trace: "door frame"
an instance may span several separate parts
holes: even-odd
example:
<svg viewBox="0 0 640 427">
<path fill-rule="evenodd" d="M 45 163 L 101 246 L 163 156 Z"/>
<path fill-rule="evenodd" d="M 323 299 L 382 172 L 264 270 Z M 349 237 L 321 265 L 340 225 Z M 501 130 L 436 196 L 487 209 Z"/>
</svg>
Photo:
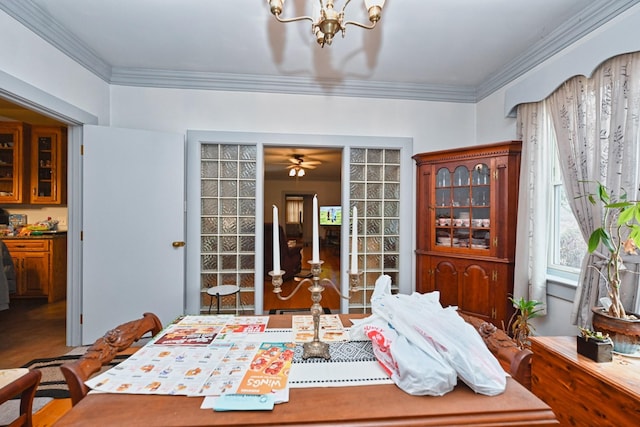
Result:
<svg viewBox="0 0 640 427">
<path fill-rule="evenodd" d="M 200 143 L 227 144 L 251 144 L 257 146 L 256 172 L 256 224 L 264 224 L 264 146 L 291 147 L 302 146 L 307 147 L 342 148 L 341 206 L 348 207 L 350 203 L 350 148 L 384 148 L 399 149 L 401 153 L 401 200 L 413 200 L 415 184 L 414 164 L 412 159 L 413 139 L 409 137 L 396 137 L 299 134 L 284 134 L 278 133 L 187 130 L 187 224 L 199 224 L 200 206 L 199 194 L 200 190 Z M 403 280 L 398 284 L 400 293 L 410 294 L 414 290 L 415 276 L 415 257 L 412 250 L 415 245 L 415 214 L 413 205 L 401 204 L 401 222 L 403 226 L 400 231 L 401 253 L 408 255 L 399 257 Z M 200 282 L 199 256 L 200 250 L 200 228 L 187 226 L 187 240 L 192 243 L 187 246 L 186 314 L 199 313 Z M 263 245 L 264 239 L 262 227 L 256 227 L 255 244 L 255 278 L 264 277 L 263 265 L 264 253 Z M 263 314 L 264 296 L 263 281 L 255 280 L 255 314 Z M 349 248 L 349 224 L 345 220 L 341 227 L 341 248 Z M 348 295 L 348 274 L 346 269 L 341 269 L 341 292 Z M 349 266 L 349 250 L 342 250 L 340 256 L 340 265 Z M 341 299 L 341 313 L 348 313 L 348 301 Z"/>
<path fill-rule="evenodd" d="M 66 346 L 80 346 L 81 340 L 82 262 L 81 245 L 82 205 L 82 184 L 81 180 L 82 172 L 81 152 L 82 140 L 82 125 L 87 124 L 98 125 L 98 117 L 67 102 L 8 74 L 0 70 L 0 97 L 21 106 L 61 122 L 68 126 L 67 170 L 67 206 L 68 212 L 67 253 L 67 281 Z"/>
</svg>

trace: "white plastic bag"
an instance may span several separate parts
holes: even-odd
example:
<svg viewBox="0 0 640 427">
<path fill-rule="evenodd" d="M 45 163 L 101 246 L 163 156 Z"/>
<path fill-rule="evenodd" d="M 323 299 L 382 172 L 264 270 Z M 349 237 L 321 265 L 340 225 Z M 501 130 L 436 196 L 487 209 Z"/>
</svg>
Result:
<svg viewBox="0 0 640 427">
<path fill-rule="evenodd" d="M 438 301 L 439 293 L 404 295 L 390 295 L 390 278 L 382 275 L 376 283 L 376 288 L 371 298 L 372 311 L 385 320 L 400 334 L 404 336 L 413 344 L 421 348 L 427 343 L 429 347 L 435 349 L 464 382 L 477 393 L 495 395 L 502 393 L 506 387 L 506 374 L 495 357 L 488 349 L 477 331 L 459 316 L 455 307 L 442 308 Z"/>
<path fill-rule="evenodd" d="M 377 279 L 372 298 L 372 315 L 360 322 L 355 323 L 350 332 L 352 339 L 365 336 L 372 339 L 374 351 L 378 360 L 383 366 L 397 385 L 407 393 L 415 395 L 442 395 L 450 391 L 455 387 L 457 380 L 456 372 L 427 341 L 421 339 L 418 333 L 410 328 L 399 330 L 385 317 L 378 315 L 385 311 L 377 309 L 374 301 L 381 303 L 385 295 L 390 295 L 391 280 L 389 276 L 382 275 Z M 406 335 L 414 335 L 412 339 Z"/>
<path fill-rule="evenodd" d="M 366 336 L 372 341 L 373 349 L 378 361 L 397 386 L 406 392 L 413 395 L 427 395 L 440 396 L 452 390 L 456 384 L 456 372 L 432 349 L 427 352 L 409 342 L 404 336 L 400 335 L 381 318 L 374 314 L 365 319 L 355 323 L 350 331 L 351 339 L 362 339 Z"/>
</svg>

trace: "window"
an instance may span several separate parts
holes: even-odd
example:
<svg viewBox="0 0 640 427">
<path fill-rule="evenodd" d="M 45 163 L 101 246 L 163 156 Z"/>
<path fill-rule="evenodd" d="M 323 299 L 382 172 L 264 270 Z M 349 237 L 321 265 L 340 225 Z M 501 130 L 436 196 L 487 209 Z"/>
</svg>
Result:
<svg viewBox="0 0 640 427">
<path fill-rule="evenodd" d="M 551 215 L 551 230 L 548 265 L 549 271 L 558 275 L 578 275 L 582 261 L 587 249 L 587 245 L 581 233 L 574 215 L 569 205 L 564 188 L 559 162 L 554 131 L 549 127 L 546 135 L 552 146 L 550 153 L 552 169 L 551 174 L 550 209 Z"/>
<path fill-rule="evenodd" d="M 303 204 L 304 206 L 304 198 L 301 196 L 286 196 L 286 217 L 285 219 L 287 224 L 302 224 L 304 215 Z"/>
</svg>

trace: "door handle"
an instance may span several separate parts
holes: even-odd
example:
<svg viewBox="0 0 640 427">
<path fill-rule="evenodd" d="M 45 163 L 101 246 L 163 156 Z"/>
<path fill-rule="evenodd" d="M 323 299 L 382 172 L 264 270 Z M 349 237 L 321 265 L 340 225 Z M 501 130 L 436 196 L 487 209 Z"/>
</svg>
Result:
<svg viewBox="0 0 640 427">
<path fill-rule="evenodd" d="M 171 243 L 174 248 L 184 247 L 185 246 L 185 242 L 183 241 L 175 241 Z"/>
</svg>

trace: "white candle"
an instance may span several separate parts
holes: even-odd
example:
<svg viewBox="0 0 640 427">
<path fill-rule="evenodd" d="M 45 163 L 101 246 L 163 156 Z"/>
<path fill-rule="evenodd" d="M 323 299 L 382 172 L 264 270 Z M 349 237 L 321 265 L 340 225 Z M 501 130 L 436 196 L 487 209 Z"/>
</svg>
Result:
<svg viewBox="0 0 640 427">
<path fill-rule="evenodd" d="M 277 274 L 279 274 L 281 268 L 280 266 L 279 233 L 278 208 L 273 204 L 273 264 L 273 271 Z"/>
<path fill-rule="evenodd" d="M 314 195 L 313 202 L 313 219 L 312 230 L 313 228 L 312 237 L 312 258 L 311 262 L 315 263 L 319 262 L 319 229 L 318 208 L 317 195 Z"/>
<path fill-rule="evenodd" d="M 352 274 L 357 273 L 358 269 L 358 228 L 357 224 L 358 218 L 357 207 L 354 206 L 352 216 L 352 237 L 351 266 L 351 270 Z"/>
</svg>

